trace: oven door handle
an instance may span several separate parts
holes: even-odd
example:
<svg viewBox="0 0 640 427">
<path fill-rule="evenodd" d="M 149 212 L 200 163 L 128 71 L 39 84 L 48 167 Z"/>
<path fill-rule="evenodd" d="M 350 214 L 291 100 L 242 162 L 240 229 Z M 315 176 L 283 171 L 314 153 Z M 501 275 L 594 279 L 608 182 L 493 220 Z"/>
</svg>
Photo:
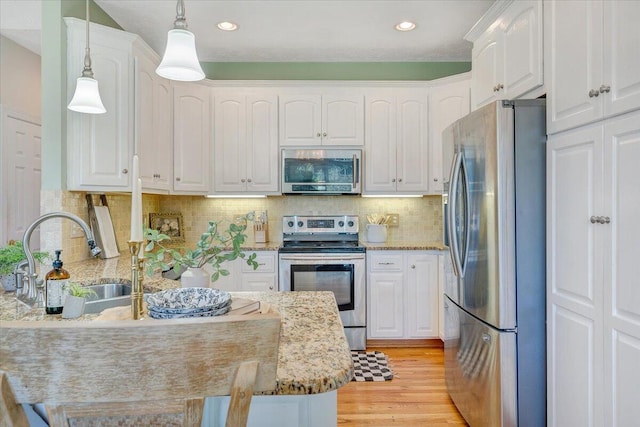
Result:
<svg viewBox="0 0 640 427">
<path fill-rule="evenodd" d="M 359 260 L 363 260 L 366 258 L 362 256 L 320 256 L 322 257 L 314 256 L 305 257 L 303 256 L 280 256 L 280 260 L 304 261 L 338 261 Z"/>
</svg>

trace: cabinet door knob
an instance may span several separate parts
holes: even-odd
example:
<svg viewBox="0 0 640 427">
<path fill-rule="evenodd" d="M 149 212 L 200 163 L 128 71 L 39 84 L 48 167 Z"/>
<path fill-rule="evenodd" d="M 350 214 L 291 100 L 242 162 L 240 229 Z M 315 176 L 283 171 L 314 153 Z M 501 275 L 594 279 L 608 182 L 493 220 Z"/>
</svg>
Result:
<svg viewBox="0 0 640 427">
<path fill-rule="evenodd" d="M 325 137 L 327 136 L 327 133 L 325 132 L 323 132 L 322 136 Z"/>
<path fill-rule="evenodd" d="M 176 177 L 176 181 L 179 181 L 177 182 L 181 181 L 181 178 L 180 177 Z"/>
<path fill-rule="evenodd" d="M 600 218 L 599 216 L 598 222 L 601 224 L 606 224 L 610 223 L 610 217 L 606 216 L 601 216 Z"/>
<path fill-rule="evenodd" d="M 599 91 L 601 93 L 609 93 L 611 88 L 609 87 L 611 86 L 605 85 L 604 84 L 600 86 Z"/>
<path fill-rule="evenodd" d="M 411 265 L 411 268 L 414 269 L 417 267 L 415 265 Z"/>
<path fill-rule="evenodd" d="M 590 218 L 590 222 L 594 224 L 598 222 L 599 222 L 599 217 L 595 216 L 591 216 Z"/>
<path fill-rule="evenodd" d="M 392 178 L 391 182 L 394 183 L 396 182 L 396 179 L 394 178 Z"/>
<path fill-rule="evenodd" d="M 402 182 L 402 178 L 400 178 L 399 177 L 398 182 Z"/>
<path fill-rule="evenodd" d="M 598 91 L 600 90 L 593 89 L 589 91 L 589 97 L 598 97 L 600 92 Z"/>
<path fill-rule="evenodd" d="M 434 183 L 435 182 L 438 182 L 438 178 L 433 178 Z"/>
<path fill-rule="evenodd" d="M 247 181 L 245 179 L 241 179 L 242 184 L 243 183 Z"/>
<path fill-rule="evenodd" d="M 319 137 L 321 137 L 321 133 L 319 131 L 316 136 Z"/>
<path fill-rule="evenodd" d="M 274 290 L 273 284 L 272 286 L 269 286 L 269 290 Z"/>
<path fill-rule="evenodd" d="M 251 180 L 253 179 L 249 178 L 248 177 L 247 182 L 251 183 L 253 181 Z"/>
<path fill-rule="evenodd" d="M 124 174 L 127 174 L 128 172 L 128 168 L 127 170 L 126 168 L 122 170 L 123 175 Z"/>
</svg>

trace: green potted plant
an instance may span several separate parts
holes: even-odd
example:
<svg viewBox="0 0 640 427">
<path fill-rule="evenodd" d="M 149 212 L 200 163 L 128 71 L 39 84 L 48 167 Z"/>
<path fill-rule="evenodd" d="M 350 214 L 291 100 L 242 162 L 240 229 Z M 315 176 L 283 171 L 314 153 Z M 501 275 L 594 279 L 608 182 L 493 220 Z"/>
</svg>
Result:
<svg viewBox="0 0 640 427">
<path fill-rule="evenodd" d="M 13 274 L 15 268 L 18 263 L 26 259 L 25 253 L 23 249 L 22 242 L 9 241 L 8 245 L 0 248 L 0 280 L 6 291 L 11 291 L 15 290 L 15 277 Z M 45 261 L 49 256 L 48 252 L 36 251 L 32 253 L 36 260 L 41 263 Z"/>
<path fill-rule="evenodd" d="M 89 296 L 97 296 L 94 290 L 74 282 L 69 282 L 65 289 L 67 293 L 64 304 L 62 314 L 62 318 L 79 318 L 83 313 L 86 300 Z"/>
<path fill-rule="evenodd" d="M 195 286 L 207 287 L 210 281 L 216 282 L 220 276 L 229 276 L 229 271 L 223 267 L 226 262 L 240 258 L 245 259 L 247 264 L 255 269 L 259 266 L 255 260 L 256 254 L 247 255 L 241 248 L 247 237 L 245 233 L 247 222 L 253 220 L 253 213 L 237 218 L 236 222 L 231 222 L 226 230 L 222 230 L 219 221 L 209 221 L 207 229 L 201 236 L 194 249 L 188 249 L 183 253 L 162 244 L 171 238 L 157 230 L 145 228 L 145 238 L 148 242 L 145 248 L 146 274 L 150 277 L 158 269 L 165 271 L 170 269 L 169 263 L 173 262 L 173 268 L 180 270 L 187 269 L 181 274 L 182 287 Z M 210 279 L 207 272 L 202 269 L 206 264 L 210 265 L 213 271 Z"/>
</svg>

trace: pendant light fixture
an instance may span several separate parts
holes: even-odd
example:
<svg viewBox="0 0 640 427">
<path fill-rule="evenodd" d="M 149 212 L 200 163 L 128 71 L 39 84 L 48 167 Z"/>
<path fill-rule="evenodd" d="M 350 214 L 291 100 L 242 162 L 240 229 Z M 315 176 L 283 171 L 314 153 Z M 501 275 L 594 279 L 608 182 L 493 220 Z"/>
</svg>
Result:
<svg viewBox="0 0 640 427">
<path fill-rule="evenodd" d="M 181 81 L 196 81 L 204 79 L 205 75 L 199 63 L 195 47 L 195 39 L 194 34 L 187 30 L 187 25 L 185 17 L 185 9 L 183 0 L 178 0 L 176 8 L 176 19 L 174 23 L 174 28 L 168 32 L 168 39 L 166 49 L 162 60 L 156 71 L 157 74 L 167 79 Z"/>
<path fill-rule="evenodd" d="M 86 45 L 84 61 L 84 68 L 81 76 L 77 80 L 76 89 L 73 97 L 68 106 L 70 110 L 82 113 L 93 114 L 104 114 L 106 110 L 101 100 L 99 91 L 98 82 L 93 77 L 94 75 L 91 66 L 89 35 L 90 16 L 89 7 L 89 0 L 86 0 Z"/>
</svg>

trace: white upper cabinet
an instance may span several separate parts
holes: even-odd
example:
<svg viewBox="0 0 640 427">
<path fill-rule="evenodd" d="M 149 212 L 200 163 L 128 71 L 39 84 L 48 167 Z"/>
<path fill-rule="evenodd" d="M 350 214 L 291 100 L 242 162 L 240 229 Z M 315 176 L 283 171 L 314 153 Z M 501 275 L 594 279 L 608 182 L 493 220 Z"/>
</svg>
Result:
<svg viewBox="0 0 640 427">
<path fill-rule="evenodd" d="M 134 123 L 133 119 L 134 97 L 134 66 L 132 46 L 137 37 L 127 33 L 95 24 L 91 26 L 91 49 L 92 69 L 98 82 L 102 101 L 107 113 L 95 115 L 67 111 L 67 159 L 68 165 L 67 186 L 69 190 L 113 191 L 125 191 L 130 188 L 129 172 L 134 149 Z M 81 75 L 85 53 L 86 33 L 85 21 L 72 18 L 64 18 L 67 29 L 67 102 L 71 100 L 76 88 L 76 79 Z"/>
<path fill-rule="evenodd" d="M 476 109 L 498 99 L 514 99 L 522 96 L 543 84 L 543 29 L 542 0 L 523 0 L 511 2 L 507 1 L 497 2 L 464 38 L 473 42 L 472 59 L 472 108 Z"/>
<path fill-rule="evenodd" d="M 429 129 L 430 133 L 429 144 L 429 194 L 441 194 L 443 179 L 448 172 L 448 165 L 443 165 L 442 138 L 442 134 L 443 130 L 457 120 L 468 114 L 470 110 L 470 80 L 463 80 L 463 81 L 447 84 L 442 86 L 434 87 L 429 97 L 430 101 L 429 112 Z"/>
<path fill-rule="evenodd" d="M 548 83 L 547 129 L 550 134 L 640 108 L 640 13 L 640 1 L 589 1 L 581 2 L 547 1 L 545 5 L 545 64 Z"/>
<path fill-rule="evenodd" d="M 259 95 L 246 95 L 241 93 L 220 91 L 214 93 L 215 104 L 214 113 L 214 148 L 213 153 L 214 175 L 214 193 L 228 193 L 249 192 L 261 194 L 275 194 L 278 190 L 278 96 L 269 94 Z"/>
<path fill-rule="evenodd" d="M 309 146 L 318 145 L 341 146 L 364 145 L 364 97 L 360 94 L 341 93 L 337 90 L 330 93 L 303 95 L 281 95 L 280 100 L 279 130 L 280 134 L 280 146 Z"/>
<path fill-rule="evenodd" d="M 364 193 L 369 194 L 407 193 L 412 194 L 426 194 L 428 190 L 428 124 L 427 91 L 422 87 L 412 89 L 387 89 L 373 90 L 366 97 L 365 167 L 365 178 Z"/>
<path fill-rule="evenodd" d="M 174 83 L 173 88 L 174 126 L 174 178 L 173 189 L 175 193 L 196 194 L 205 194 L 209 193 L 210 176 L 209 172 L 210 166 L 211 101 L 210 88 L 205 85 L 194 83 Z"/>
<path fill-rule="evenodd" d="M 136 124 L 135 128 L 137 147 L 136 151 L 140 161 L 140 177 L 142 181 L 143 191 L 152 191 L 167 192 L 172 189 L 173 163 L 173 137 L 172 94 L 170 81 L 159 76 L 155 72 L 159 59 L 149 48 L 136 54 Z"/>
</svg>

